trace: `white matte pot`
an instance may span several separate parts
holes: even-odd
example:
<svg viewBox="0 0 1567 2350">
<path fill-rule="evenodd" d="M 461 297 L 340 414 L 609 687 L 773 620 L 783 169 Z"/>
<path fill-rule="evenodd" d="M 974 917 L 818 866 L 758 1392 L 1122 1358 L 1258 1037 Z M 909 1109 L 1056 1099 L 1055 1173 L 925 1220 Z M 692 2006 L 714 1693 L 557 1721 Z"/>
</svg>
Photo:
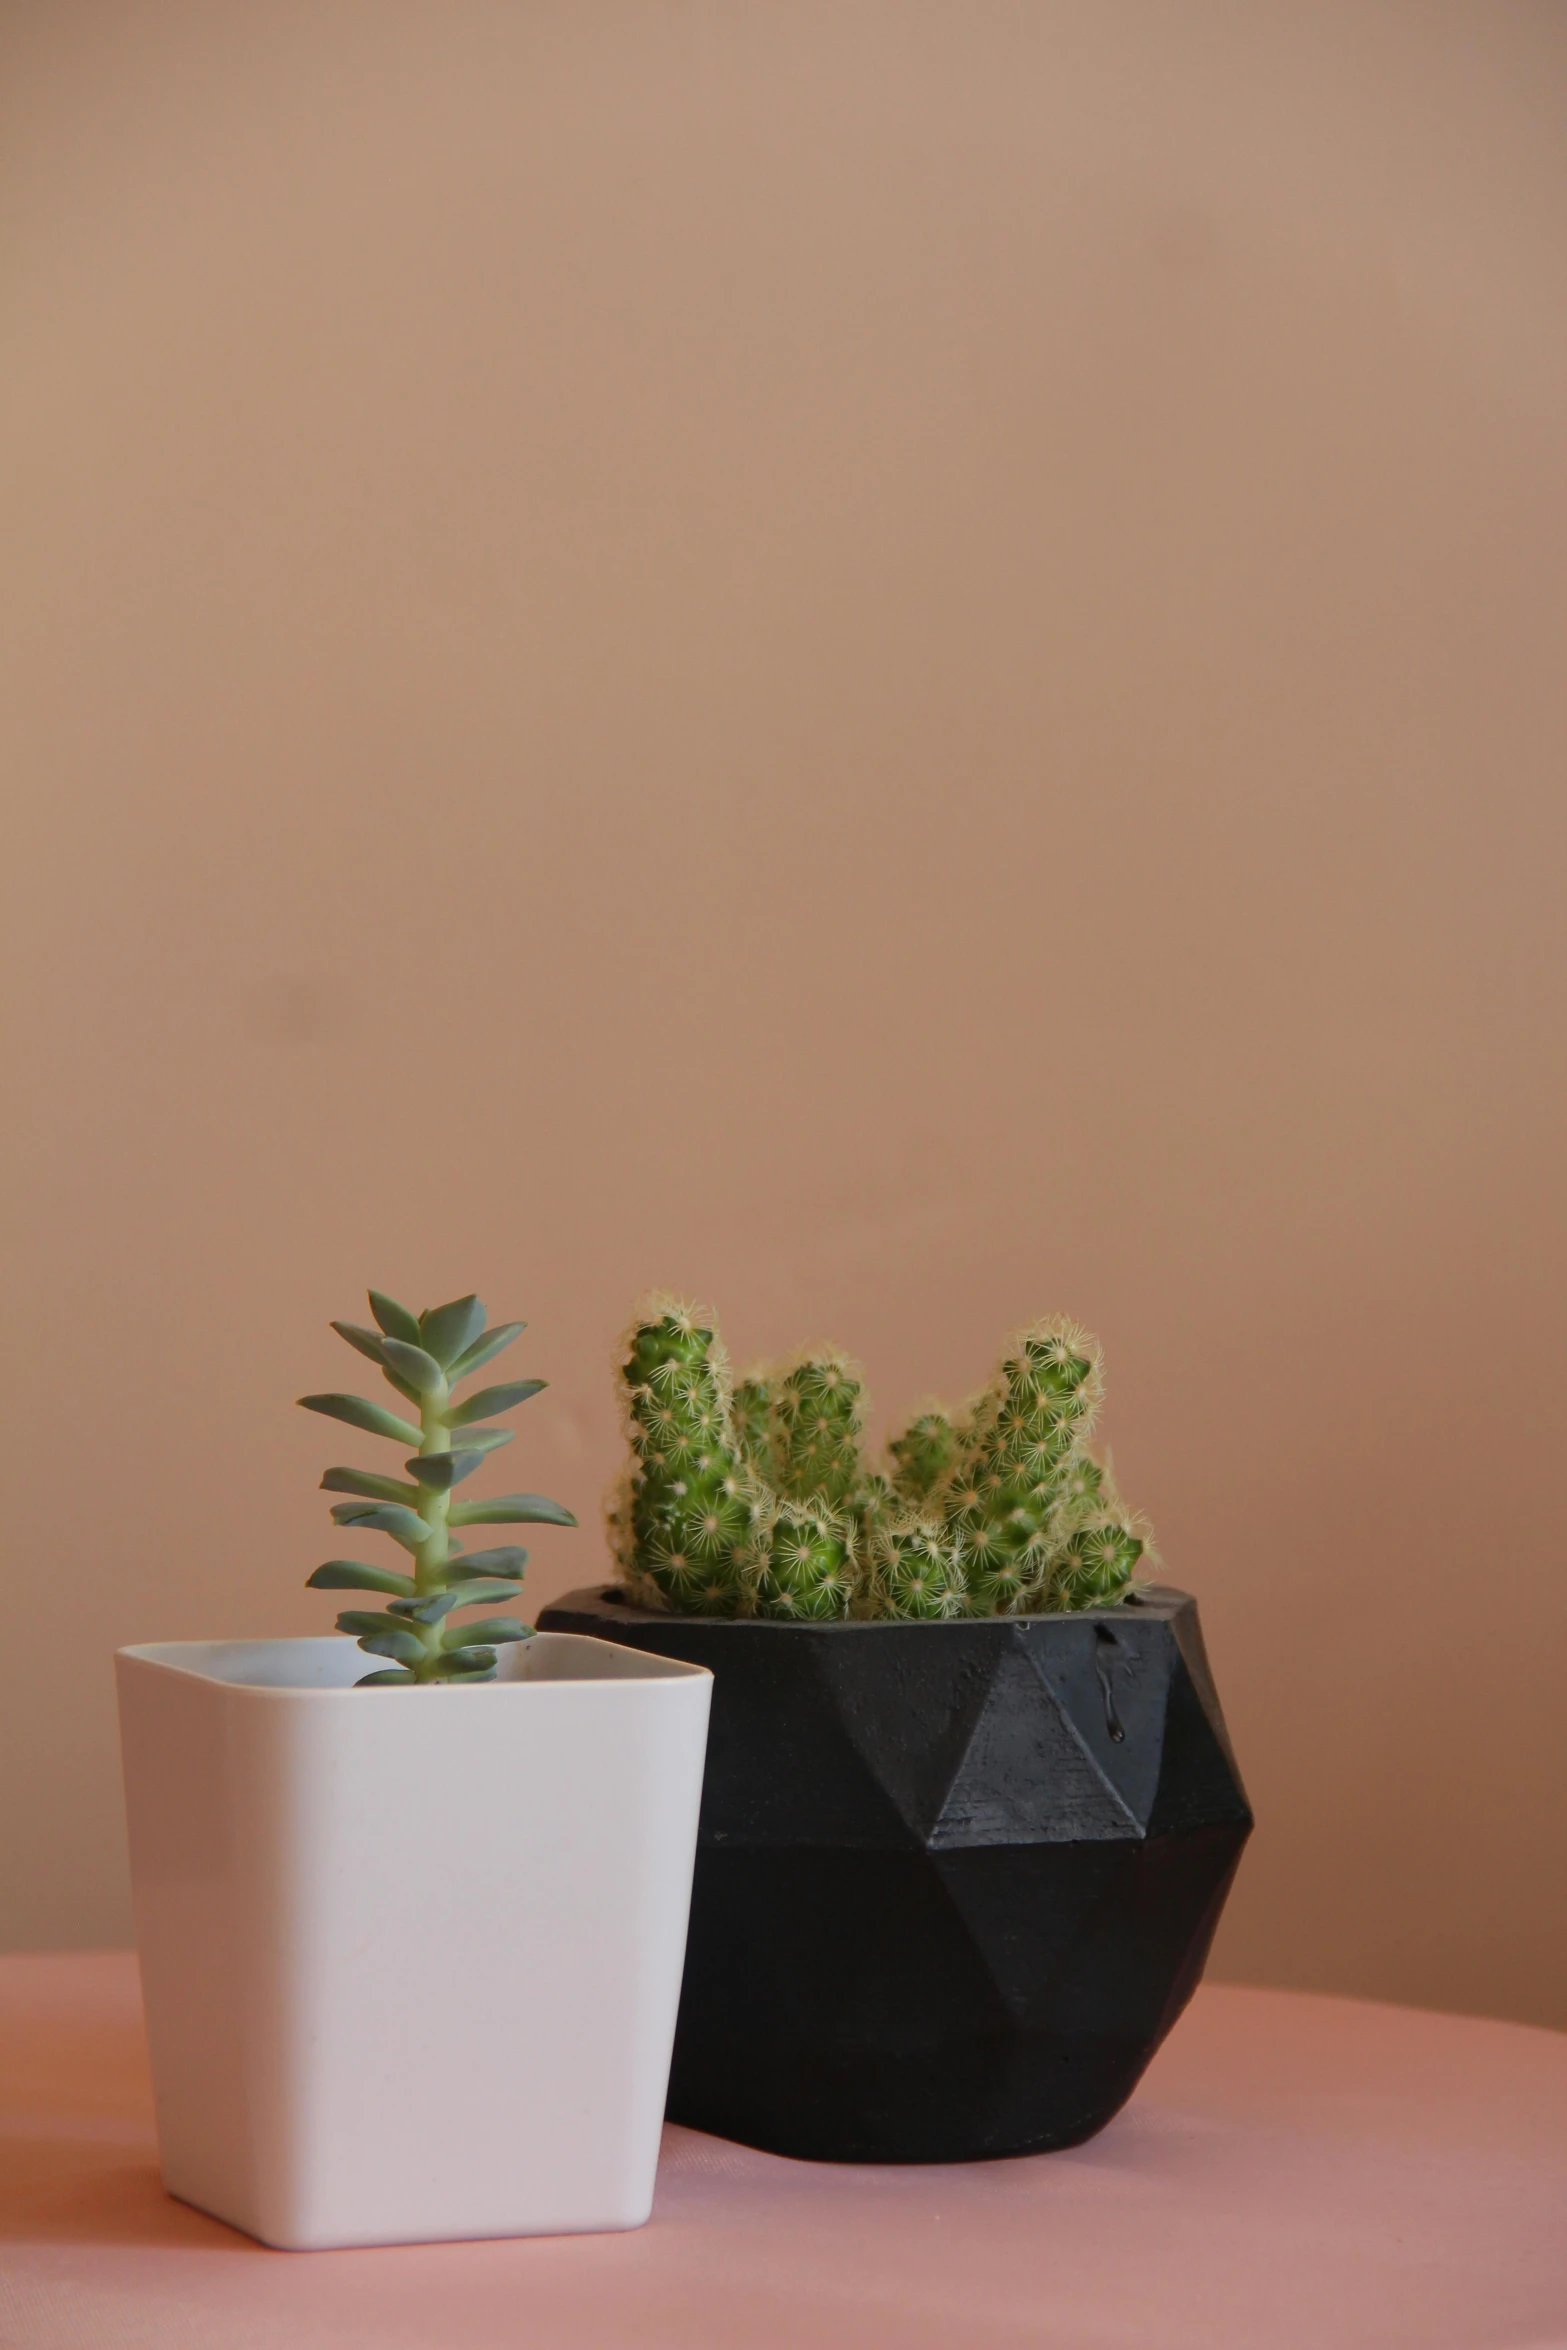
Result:
<svg viewBox="0 0 1567 2350">
<path fill-rule="evenodd" d="M 712 1676 L 706 1670 L 577 1635 L 546 1634 L 502 1652 L 501 1679 L 483 1685 L 354 1689 L 368 1659 L 348 1638 L 157 1644 L 120 1650 L 117 1665 L 134 1902 L 164 2181 L 171 2193 L 277 2247 L 304 2248 L 632 2228 L 649 2216 L 682 1969 Z"/>
</svg>

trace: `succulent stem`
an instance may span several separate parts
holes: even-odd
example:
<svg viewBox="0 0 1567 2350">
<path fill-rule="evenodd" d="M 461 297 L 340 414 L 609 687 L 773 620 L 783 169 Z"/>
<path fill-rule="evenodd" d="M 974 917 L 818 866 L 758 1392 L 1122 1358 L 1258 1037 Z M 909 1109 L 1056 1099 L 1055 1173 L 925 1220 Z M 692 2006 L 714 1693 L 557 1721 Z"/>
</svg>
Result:
<svg viewBox="0 0 1567 2350">
<path fill-rule="evenodd" d="M 428 1539 L 415 1550 L 415 1582 L 421 1595 L 444 1588 L 451 1553 L 449 1518 L 451 1489 L 423 1488 L 418 1512 L 430 1529 Z M 449 1399 L 449 1390 L 445 1377 L 421 1399 L 421 1458 L 436 1457 L 451 1452 L 451 1433 L 444 1416 Z"/>
</svg>

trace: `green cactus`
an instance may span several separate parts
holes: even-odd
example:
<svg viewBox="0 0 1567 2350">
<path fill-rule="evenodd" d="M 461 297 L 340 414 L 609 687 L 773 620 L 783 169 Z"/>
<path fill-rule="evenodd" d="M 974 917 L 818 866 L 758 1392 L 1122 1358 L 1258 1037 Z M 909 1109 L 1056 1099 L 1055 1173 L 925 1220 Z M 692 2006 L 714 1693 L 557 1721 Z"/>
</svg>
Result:
<svg viewBox="0 0 1567 2350">
<path fill-rule="evenodd" d="M 772 1431 L 773 1397 L 771 1376 L 765 1366 L 753 1370 L 735 1384 L 731 1406 L 737 1448 L 744 1461 L 765 1481 L 772 1476 Z"/>
<path fill-rule="evenodd" d="M 920 1620 L 945 1620 L 970 1612 L 970 1597 L 961 1547 L 951 1528 L 936 1517 L 915 1515 L 882 1519 L 875 1532 L 874 1587 L 878 1614 Z"/>
<path fill-rule="evenodd" d="M 763 1617 L 824 1619 L 847 1615 L 858 1586 L 852 1525 L 817 1502 L 786 1499 L 780 1501 L 770 1523 L 756 1581 L 756 1611 Z"/>
<path fill-rule="evenodd" d="M 1074 1520 L 1097 1509 L 1107 1491 L 1107 1470 L 1087 1450 L 1077 1450 L 1068 1459 L 1057 1482 L 1061 1509 Z"/>
<path fill-rule="evenodd" d="M 864 1423 L 863 1384 L 853 1364 L 835 1349 L 804 1356 L 773 1381 L 772 1454 L 775 1480 L 780 1491 L 792 1499 L 821 1499 L 836 1509 L 850 1503 L 865 1479 L 860 1447 Z"/>
<path fill-rule="evenodd" d="M 298 1398 L 302 1407 L 412 1448 L 407 1481 L 349 1467 L 328 1468 L 321 1489 L 356 1498 L 333 1505 L 331 1516 L 338 1526 L 388 1535 L 412 1556 L 411 1574 L 340 1557 L 326 1562 L 306 1579 L 310 1588 L 375 1592 L 386 1599 L 385 1609 L 340 1612 L 336 1628 L 357 1637 L 364 1651 L 391 1663 L 361 1678 L 357 1687 L 493 1680 L 499 1646 L 531 1637 L 531 1629 L 510 1614 L 454 1623 L 455 1611 L 517 1598 L 528 1553 L 510 1544 L 466 1554 L 451 1535 L 458 1526 L 528 1523 L 577 1524 L 571 1511 L 531 1492 L 460 1502 L 452 1494 L 490 1452 L 511 1441 L 513 1431 L 479 1426 L 538 1393 L 547 1382 L 534 1379 L 489 1386 L 455 1401 L 453 1390 L 517 1338 L 525 1326 L 518 1321 L 486 1330 L 486 1310 L 472 1294 L 417 1315 L 374 1289 L 368 1297 L 376 1329 L 336 1321 L 330 1326 L 355 1350 L 376 1364 L 393 1390 L 418 1412 L 417 1423 L 362 1397 L 337 1392 Z"/>
<path fill-rule="evenodd" d="M 1073 1453 L 1061 1475 L 1055 1523 L 1056 1544 L 1042 1605 L 1066 1609 L 1112 1604 L 1130 1584 L 1138 1562 L 1148 1553 L 1147 1527 L 1122 1503 L 1108 1466 L 1083 1449 Z"/>
<path fill-rule="evenodd" d="M 739 1456 L 731 1414 L 727 1359 L 714 1330 L 678 1301 L 656 1297 L 628 1333 L 622 1371 L 635 1464 L 628 1484 L 611 1497 L 609 1529 L 642 1597 L 654 1596 L 675 1613 L 732 1614 L 747 1611 L 759 1530 L 769 1514 L 765 1491 Z"/>
<path fill-rule="evenodd" d="M 898 1495 L 915 1504 L 924 1504 L 950 1471 L 957 1455 L 958 1433 L 947 1413 L 937 1405 L 921 1410 L 901 1435 L 891 1440 L 887 1449 L 895 1465 L 891 1482 Z"/>
<path fill-rule="evenodd" d="M 972 1604 L 979 1613 L 1006 1612 L 1045 1602 L 1063 1488 L 1077 1446 L 1089 1431 L 1102 1386 L 1097 1347 L 1073 1324 L 1050 1320 L 1022 1334 L 989 1387 L 975 1400 L 940 1497 L 949 1521 L 964 1539 Z"/>
<path fill-rule="evenodd" d="M 670 1300 L 653 1300 L 629 1336 L 624 1364 L 634 1465 L 609 1502 L 611 1535 L 634 1598 L 680 1611 L 826 1619 L 850 1615 L 918 1619 L 1099 1607 L 1120 1599 L 1149 1547 L 1146 1530 L 1123 1509 L 1107 1471 L 1085 1448 L 1103 1390 L 1099 1350 L 1083 1331 L 1060 1319 L 1038 1323 L 1017 1338 L 994 1378 L 961 1419 L 927 1406 L 889 1446 L 890 1473 L 868 1468 L 860 1451 L 866 1404 L 859 1374 L 838 1350 L 818 1350 L 781 1367 L 755 1369 L 733 1390 L 716 1331 Z"/>
<path fill-rule="evenodd" d="M 895 1484 L 891 1476 L 880 1470 L 868 1470 L 862 1478 L 851 1504 L 852 1515 L 869 1543 L 878 1527 L 884 1523 L 907 1518 L 911 1505 Z M 863 1556 L 870 1557 L 869 1549 L 862 1544 Z"/>
<path fill-rule="evenodd" d="M 1146 1541 L 1133 1525 L 1118 1516 L 1105 1515 L 1079 1528 L 1070 1535 L 1054 1568 L 1052 1588 L 1057 1606 L 1072 1609 L 1113 1604 L 1130 1584 L 1135 1567 L 1146 1551 Z"/>
</svg>

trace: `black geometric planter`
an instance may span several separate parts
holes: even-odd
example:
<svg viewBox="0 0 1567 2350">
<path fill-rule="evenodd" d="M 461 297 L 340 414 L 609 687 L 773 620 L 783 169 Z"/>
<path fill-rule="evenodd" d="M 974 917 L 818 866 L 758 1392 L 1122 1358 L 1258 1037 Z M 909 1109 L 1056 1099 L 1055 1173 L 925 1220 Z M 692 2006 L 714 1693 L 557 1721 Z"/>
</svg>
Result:
<svg viewBox="0 0 1567 2350">
<path fill-rule="evenodd" d="M 1003 2156 L 1069 2146 L 1094 2134 L 1121 2108 L 1197 1983 L 1251 1820 L 1212 1687 L 1192 1599 L 1157 1587 L 1140 1602 L 1082 1614 L 912 1623 L 729 1621 L 644 1613 L 602 1587 L 573 1594 L 541 1612 L 541 1629 L 586 1632 L 711 1667 L 715 1680 L 688 1949 L 668 2103 L 670 2119 L 782 2154 L 839 2161 L 920 2162 Z"/>
</svg>

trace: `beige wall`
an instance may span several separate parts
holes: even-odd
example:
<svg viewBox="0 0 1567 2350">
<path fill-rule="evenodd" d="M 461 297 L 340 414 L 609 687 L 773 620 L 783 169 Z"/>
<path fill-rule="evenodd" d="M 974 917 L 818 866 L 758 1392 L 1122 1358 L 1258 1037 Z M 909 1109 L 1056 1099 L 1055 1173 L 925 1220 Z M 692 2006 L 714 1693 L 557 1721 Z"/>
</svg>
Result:
<svg viewBox="0 0 1567 2350">
<path fill-rule="evenodd" d="M 349 1370 L 326 1325 L 374 1281 L 421 1302 L 469 1286 L 532 1322 L 524 1368 L 552 1376 L 514 1458 L 591 1520 L 617 1451 L 608 1348 L 637 1288 L 659 1278 L 716 1300 L 739 1352 L 834 1336 L 864 1355 L 883 1414 L 980 1379 L 1009 1324 L 1061 1306 L 1105 1336 L 1117 1468 L 1158 1524 L 1170 1577 L 1197 1591 L 1260 1824 L 1219 1948 L 1224 1973 L 1567 2022 L 1563 1745 L 1561 959 L 1567 589 L 1567 23 L 1550 4 L 1221 6 L 1218 0 L 764 0 L 764 5 L 191 5 L 15 10 L 5 65 L 4 462 L 10 1023 L 3 1937 L 22 1946 L 127 1936 L 108 1651 L 130 1638 L 324 1629 L 322 1466 L 335 1441 L 289 1402 Z M 602 1571 L 594 1531 L 539 1540 L 535 1598 Z"/>
</svg>

